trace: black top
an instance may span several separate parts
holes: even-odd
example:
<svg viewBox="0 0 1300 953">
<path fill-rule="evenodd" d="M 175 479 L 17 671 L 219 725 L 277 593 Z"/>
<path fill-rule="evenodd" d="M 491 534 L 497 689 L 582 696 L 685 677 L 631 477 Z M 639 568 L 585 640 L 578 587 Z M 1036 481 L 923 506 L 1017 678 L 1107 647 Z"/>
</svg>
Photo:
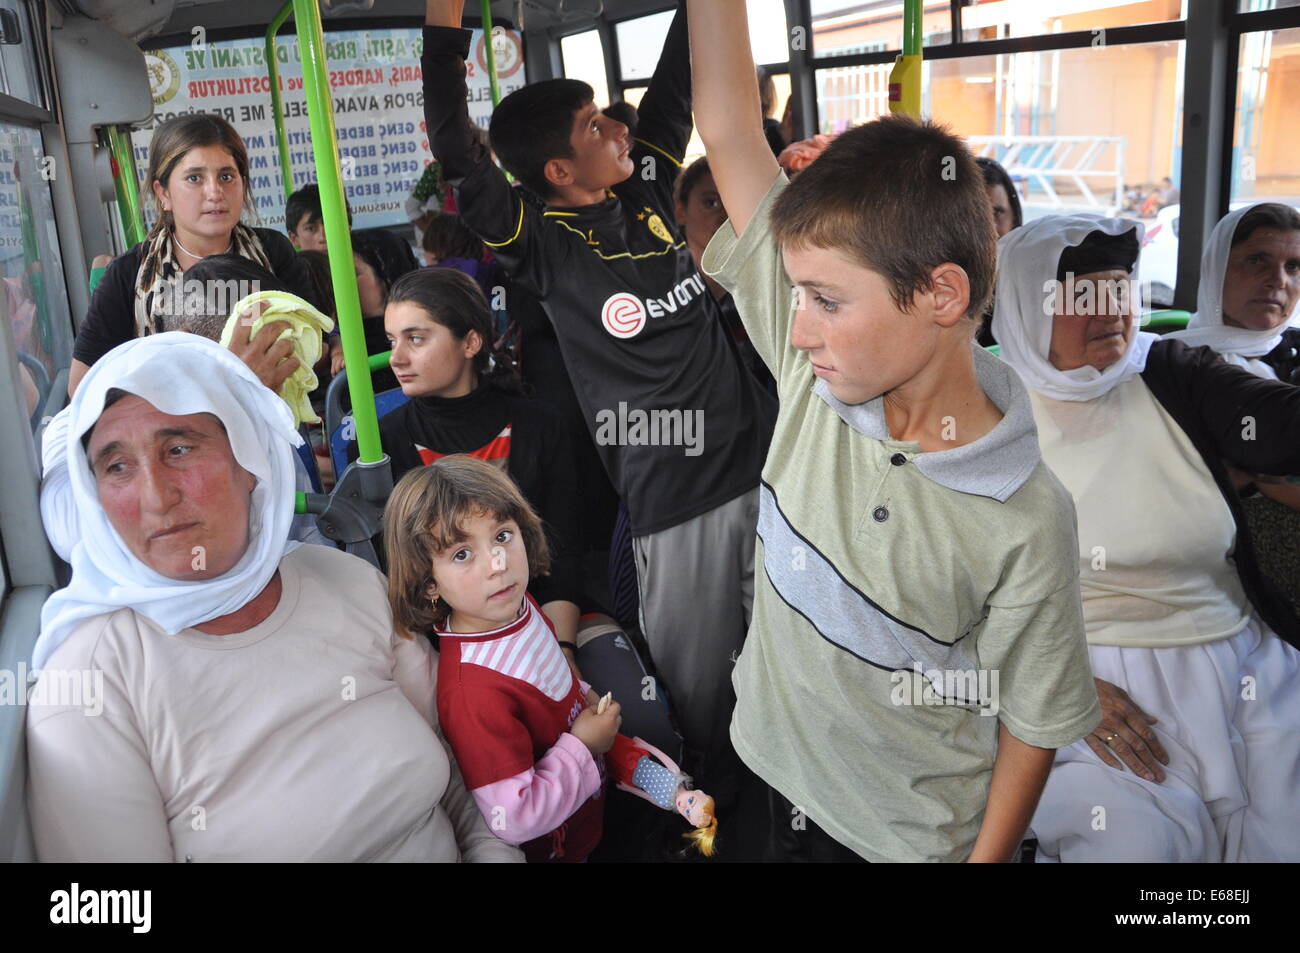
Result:
<svg viewBox="0 0 1300 953">
<path fill-rule="evenodd" d="M 456 188 L 461 218 L 492 250 L 513 278 L 540 299 L 554 328 L 589 431 L 613 484 L 629 507 L 634 535 L 646 535 L 687 521 L 756 487 L 775 419 L 775 402 L 741 365 L 709 300 L 709 293 L 673 223 L 673 186 L 691 130 L 690 70 L 685 15 L 679 7 L 653 78 L 640 104 L 638 134 L 631 156 L 636 171 L 604 201 L 591 206 L 540 211 L 520 197 L 480 144 L 466 108 L 465 64 L 471 33 L 460 29 L 425 27 L 422 60 L 426 125 L 446 179 Z M 654 445 L 667 432 L 681 444 L 682 423 L 702 421 L 703 441 L 695 456 L 686 455 L 691 447 Z M 635 424 L 637 419 L 652 421 L 653 438 Z"/>
<path fill-rule="evenodd" d="M 1261 571 L 1242 504 L 1223 461 L 1251 472 L 1277 474 L 1300 474 L 1300 388 L 1259 377 L 1226 362 L 1209 347 L 1189 348 L 1180 341 L 1166 339 L 1153 343 L 1142 378 L 1158 401 L 1189 437 L 1213 477 L 1231 511 L 1238 530 L 1233 560 L 1247 597 L 1263 621 L 1280 637 L 1300 649 L 1300 619 Z"/>
<path fill-rule="evenodd" d="M 474 452 L 488 445 L 509 425 L 511 429 L 507 471 L 544 523 L 551 550 L 551 574 L 531 580 L 529 588 L 540 605 L 560 598 L 584 605 L 580 560 L 579 498 L 573 448 L 568 431 L 557 411 L 540 401 L 507 393 L 490 383 L 483 383 L 471 394 L 458 398 L 417 397 L 380 418 L 379 427 L 382 447 L 391 459 L 394 482 L 409 470 L 426 465 L 419 448 L 442 455 Z M 358 456 L 355 442 L 347 448 L 350 460 Z"/>
<path fill-rule="evenodd" d="M 113 348 L 135 337 L 135 284 L 145 249 L 145 243 L 141 242 L 113 260 L 107 268 L 93 295 L 85 318 L 77 329 L 73 358 L 90 366 Z M 254 228 L 273 273 L 291 292 L 320 307 L 308 269 L 286 237 L 280 233 L 269 229 Z"/>
<path fill-rule="evenodd" d="M 770 117 L 764 117 L 763 126 L 764 135 L 774 155 L 778 156 L 789 145 L 785 140 L 781 132 L 782 125 L 780 121 Z"/>
<path fill-rule="evenodd" d="M 1280 381 L 1300 386 L 1300 328 L 1288 328 L 1282 332 L 1282 342 L 1270 352 L 1259 359 L 1270 366 Z"/>
</svg>

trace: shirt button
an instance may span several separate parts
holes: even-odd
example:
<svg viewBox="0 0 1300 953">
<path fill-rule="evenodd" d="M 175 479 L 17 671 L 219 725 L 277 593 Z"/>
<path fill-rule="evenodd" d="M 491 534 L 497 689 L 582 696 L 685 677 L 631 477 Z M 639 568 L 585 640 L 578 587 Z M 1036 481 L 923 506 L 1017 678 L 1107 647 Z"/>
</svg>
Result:
<svg viewBox="0 0 1300 953">
<path fill-rule="evenodd" d="M 883 505 L 875 508 L 872 513 L 873 519 L 878 522 L 883 522 L 887 520 L 889 516 L 889 510 Z"/>
<path fill-rule="evenodd" d="M 896 453 L 891 457 L 890 461 L 893 466 L 902 466 L 907 462 L 907 458 L 901 453 Z"/>
</svg>

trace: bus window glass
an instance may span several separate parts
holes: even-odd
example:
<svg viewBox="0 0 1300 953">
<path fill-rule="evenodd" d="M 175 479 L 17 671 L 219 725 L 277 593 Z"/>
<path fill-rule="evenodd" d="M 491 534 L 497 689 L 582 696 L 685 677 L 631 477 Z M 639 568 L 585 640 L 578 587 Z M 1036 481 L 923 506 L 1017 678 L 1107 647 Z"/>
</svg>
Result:
<svg viewBox="0 0 1300 953">
<path fill-rule="evenodd" d="M 698 129 L 693 127 L 691 136 L 686 149 L 684 167 L 705 154 L 703 143 L 699 136 Z M 623 93 L 624 101 L 638 108 L 647 88 L 646 86 L 626 88 Z"/>
<path fill-rule="evenodd" d="M 425 127 L 419 60 L 422 45 L 421 30 L 412 28 L 329 31 L 326 35 L 327 56 L 344 186 L 356 229 L 406 223 L 404 203 L 431 159 Z M 283 229 L 285 198 L 262 37 L 147 50 L 145 54 L 155 105 L 153 121 L 136 128 L 131 138 L 140 175 L 147 166 L 149 144 L 156 124 L 179 113 L 207 112 L 220 114 L 232 123 L 243 138 L 250 157 L 250 188 L 257 211 L 256 225 Z M 276 46 L 294 189 L 316 181 L 317 176 L 298 49 L 292 30 L 286 26 Z M 473 30 L 467 70 L 470 118 L 486 128 L 492 107 L 482 30 Z M 522 42 L 517 32 L 503 28 L 493 42 L 502 97 L 525 84 Z M 152 215 L 152 203 L 145 202 L 146 215 Z"/>
<path fill-rule="evenodd" d="M 783 0 L 747 0 L 747 14 L 750 32 L 751 48 L 756 64 L 786 64 L 790 58 L 789 47 L 790 41 Z"/>
<path fill-rule="evenodd" d="M 621 22 L 615 28 L 618 46 L 621 77 L 624 82 L 648 81 L 652 75 L 675 11 L 670 10 L 664 12 Z"/>
<path fill-rule="evenodd" d="M 967 42 L 988 39 L 1031 36 L 1078 31 L 1091 32 L 1097 39 L 1097 45 L 1105 45 L 1104 31 L 1109 28 L 1178 20 L 1184 17 L 1184 0 L 1056 0 L 1035 0 L 1031 4 L 1018 0 L 985 0 L 962 8 L 963 40 Z"/>
<path fill-rule="evenodd" d="M 583 32 L 561 38 L 561 50 L 565 77 L 582 80 L 592 87 L 596 104 L 610 103 L 602 41 L 597 30 Z"/>
<path fill-rule="evenodd" d="M 33 41 L 33 28 L 24 3 L 19 0 L 0 0 L 0 26 L 6 34 L 0 44 L 0 88 L 10 96 L 38 106 L 47 106 L 38 75 L 37 57 Z"/>
<path fill-rule="evenodd" d="M 849 55 L 901 49 L 903 32 L 903 2 L 864 3 L 859 0 L 811 0 L 812 50 L 816 57 Z M 925 46 L 951 43 L 951 9 L 947 0 L 927 0 L 923 3 L 922 26 L 922 42 Z"/>
<path fill-rule="evenodd" d="M 1004 164 L 1019 189 L 1026 221 L 1048 214 L 1082 211 L 1139 218 L 1147 227 L 1140 279 L 1151 284 L 1148 302 L 1166 305 L 1172 300 L 1177 260 L 1177 181 L 1181 159 L 1183 42 L 1171 42 L 931 60 L 923 63 L 923 113 L 967 138 L 975 154 L 991 156 Z M 821 132 L 834 134 L 887 113 L 889 64 L 817 70 Z"/>
<path fill-rule="evenodd" d="M 20 362 L 20 378 L 28 412 L 35 425 L 58 372 L 69 366 L 71 351 L 71 322 L 55 225 L 49 182 L 55 172 L 52 158 L 45 155 L 38 131 L 27 127 L 0 123 L 0 277 L 5 289 L 0 301 L 11 327 Z"/>
<path fill-rule="evenodd" d="M 1232 163 L 1231 197 L 1234 204 L 1252 201 L 1276 201 L 1300 207 L 1300 166 L 1295 162 L 1300 140 L 1295 121 L 1297 101 L 1300 97 L 1300 29 L 1245 34 L 1240 38 Z"/>
<path fill-rule="evenodd" d="M 1244 13 L 1264 11 L 1293 7 L 1300 7 L 1300 0 L 1238 0 L 1238 12 Z"/>
</svg>

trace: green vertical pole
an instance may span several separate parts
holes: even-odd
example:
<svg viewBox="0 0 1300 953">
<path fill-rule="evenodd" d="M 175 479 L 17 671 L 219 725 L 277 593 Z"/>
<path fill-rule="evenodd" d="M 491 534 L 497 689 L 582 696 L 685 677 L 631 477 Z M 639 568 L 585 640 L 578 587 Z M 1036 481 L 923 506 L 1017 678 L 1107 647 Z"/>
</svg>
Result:
<svg viewBox="0 0 1300 953">
<path fill-rule="evenodd" d="M 337 144 L 337 138 L 318 0 L 293 0 L 314 157 L 322 207 L 332 279 L 346 366 L 354 372 L 347 376 L 360 462 L 375 463 L 384 458 L 380 443 L 371 377 L 365 372 L 368 362 Z"/>
<path fill-rule="evenodd" d="M 492 101 L 494 107 L 500 103 L 500 94 L 499 83 L 492 40 L 493 22 L 491 8 L 491 0 L 481 0 L 481 14 L 485 51 L 489 77 Z"/>
<path fill-rule="evenodd" d="M 115 189 L 123 232 L 128 246 L 132 246 L 144 240 L 145 234 L 139 194 L 138 174 L 130 139 L 121 126 L 106 126 L 99 129 L 100 143 L 109 150 Z"/>
<path fill-rule="evenodd" d="M 266 59 L 270 88 L 273 118 L 277 137 L 282 184 L 286 199 L 293 193 L 293 176 L 283 115 L 282 100 L 280 90 L 278 65 L 276 55 L 276 34 L 292 12 L 294 0 L 287 0 L 268 26 L 266 34 Z"/>
<path fill-rule="evenodd" d="M 916 55 L 922 53 L 922 0 L 905 0 L 903 50 L 904 55 Z"/>
</svg>

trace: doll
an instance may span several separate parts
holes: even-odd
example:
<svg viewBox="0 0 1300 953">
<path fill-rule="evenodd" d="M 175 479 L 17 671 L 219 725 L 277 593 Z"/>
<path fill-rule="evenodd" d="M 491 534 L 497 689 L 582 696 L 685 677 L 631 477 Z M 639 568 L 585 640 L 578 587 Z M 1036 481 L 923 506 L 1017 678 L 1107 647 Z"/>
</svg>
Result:
<svg viewBox="0 0 1300 953">
<path fill-rule="evenodd" d="M 691 779 L 681 771 L 674 761 L 654 746 L 639 738 L 630 738 L 619 734 L 606 756 L 607 764 L 617 780 L 620 789 L 650 801 L 663 809 L 680 813 L 696 830 L 683 835 L 706 857 L 713 855 L 717 826 L 714 800 L 704 792 L 690 787 Z M 597 713 L 602 713 L 610 698 L 608 694 L 597 704 Z"/>
</svg>

